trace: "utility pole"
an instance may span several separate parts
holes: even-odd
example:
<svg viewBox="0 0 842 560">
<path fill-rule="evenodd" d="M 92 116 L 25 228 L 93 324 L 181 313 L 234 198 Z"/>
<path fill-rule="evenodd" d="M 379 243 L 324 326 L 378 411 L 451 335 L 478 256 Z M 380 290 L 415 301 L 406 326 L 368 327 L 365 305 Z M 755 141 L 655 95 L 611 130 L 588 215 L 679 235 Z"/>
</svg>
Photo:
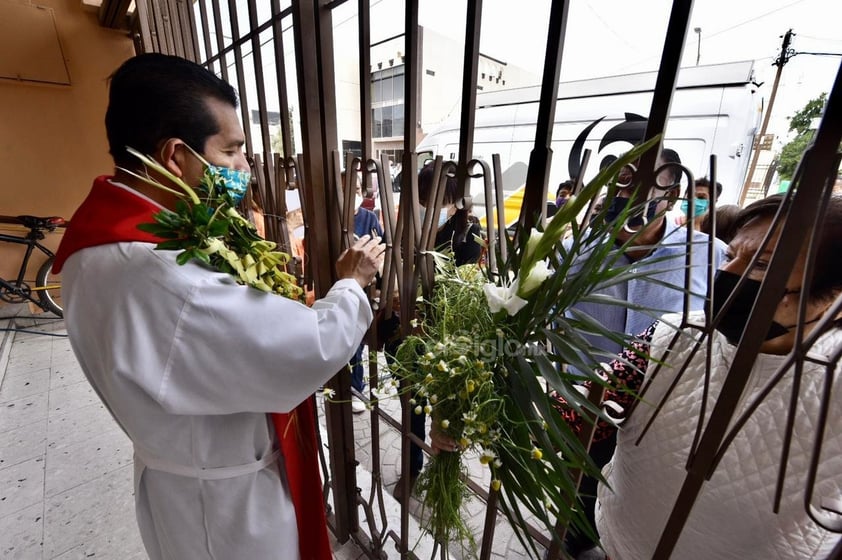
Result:
<svg viewBox="0 0 842 560">
<path fill-rule="evenodd" d="M 790 47 L 791 39 L 795 35 L 790 28 L 783 36 L 781 51 L 779 56 L 773 63 L 777 68 L 776 74 L 772 88 L 769 101 L 759 134 L 755 137 L 758 139 L 758 148 L 753 151 L 752 158 L 741 193 L 739 200 L 739 205 L 743 206 L 758 160 L 760 151 L 759 147 L 760 141 L 765 135 L 773 107 L 783 67 L 795 53 Z"/>
</svg>

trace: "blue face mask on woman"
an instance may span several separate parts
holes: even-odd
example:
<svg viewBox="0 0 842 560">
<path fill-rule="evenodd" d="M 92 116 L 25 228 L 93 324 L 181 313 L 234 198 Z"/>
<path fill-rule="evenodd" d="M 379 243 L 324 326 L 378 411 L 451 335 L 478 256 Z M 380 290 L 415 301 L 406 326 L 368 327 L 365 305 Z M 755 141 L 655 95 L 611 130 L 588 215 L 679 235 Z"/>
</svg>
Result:
<svg viewBox="0 0 842 560">
<path fill-rule="evenodd" d="M 705 199 L 700 199 L 696 198 L 694 201 L 694 216 L 699 216 L 707 213 L 709 206 L 709 201 Z M 683 200 L 680 207 L 685 216 L 688 216 L 689 204 L 687 200 Z"/>
</svg>

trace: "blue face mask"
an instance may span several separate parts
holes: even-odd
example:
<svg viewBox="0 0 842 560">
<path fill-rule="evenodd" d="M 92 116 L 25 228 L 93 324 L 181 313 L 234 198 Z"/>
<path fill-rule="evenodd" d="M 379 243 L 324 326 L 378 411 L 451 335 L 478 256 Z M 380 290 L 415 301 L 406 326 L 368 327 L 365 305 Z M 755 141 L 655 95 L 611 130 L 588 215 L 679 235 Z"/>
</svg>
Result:
<svg viewBox="0 0 842 560">
<path fill-rule="evenodd" d="M 247 170 L 242 170 L 226 167 L 213 165 L 191 147 L 185 144 L 188 148 L 205 166 L 205 171 L 201 183 L 207 187 L 212 184 L 218 195 L 228 196 L 232 206 L 238 205 L 244 197 L 247 191 L 251 181 L 251 172 Z"/>
<path fill-rule="evenodd" d="M 244 197 L 246 193 L 251 180 L 251 173 L 247 171 L 207 164 L 207 171 L 205 172 L 214 176 L 214 184 L 218 194 L 227 195 L 230 199 L 233 206 L 238 205 Z"/>
<path fill-rule="evenodd" d="M 697 197 L 694 201 L 694 217 L 697 217 L 706 213 L 707 213 L 709 206 L 709 201 L 705 199 L 698 199 Z M 682 212 L 686 215 L 688 215 L 689 205 L 687 200 L 683 200 L 680 207 Z"/>
</svg>

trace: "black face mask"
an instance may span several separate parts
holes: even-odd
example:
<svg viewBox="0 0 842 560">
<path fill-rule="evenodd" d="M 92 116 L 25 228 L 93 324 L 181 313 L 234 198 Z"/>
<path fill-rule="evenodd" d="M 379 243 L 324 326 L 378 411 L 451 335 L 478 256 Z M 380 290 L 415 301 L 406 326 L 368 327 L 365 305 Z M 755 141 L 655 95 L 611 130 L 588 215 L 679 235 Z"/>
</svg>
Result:
<svg viewBox="0 0 842 560">
<path fill-rule="evenodd" d="M 617 220 L 621 213 L 626 209 L 632 199 L 614 196 L 605 209 L 605 222 L 612 223 Z M 658 200 L 650 200 L 647 206 L 646 217 L 646 222 L 644 222 L 642 214 L 638 213 L 628 217 L 627 224 L 630 227 L 635 228 L 643 226 L 647 222 L 652 220 L 656 216 L 657 212 Z"/>
<path fill-rule="evenodd" d="M 747 279 L 728 310 L 722 318 L 716 329 L 725 336 L 730 343 L 736 345 L 741 338 L 751 313 L 751 311 L 761 286 L 761 282 L 753 279 Z M 713 312 L 714 318 L 719 312 L 734 289 L 742 276 L 723 270 L 718 270 L 715 277 L 713 287 Z M 790 329 L 774 321 L 770 325 L 764 340 L 769 340 L 788 333 Z M 784 292 L 792 293 L 797 291 Z"/>
</svg>

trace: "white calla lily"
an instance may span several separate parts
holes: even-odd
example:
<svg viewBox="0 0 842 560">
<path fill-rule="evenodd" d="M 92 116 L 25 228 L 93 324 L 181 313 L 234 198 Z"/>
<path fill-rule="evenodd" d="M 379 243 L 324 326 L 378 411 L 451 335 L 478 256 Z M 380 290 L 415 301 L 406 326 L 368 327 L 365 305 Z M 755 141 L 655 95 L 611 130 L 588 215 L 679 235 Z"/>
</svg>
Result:
<svg viewBox="0 0 842 560">
<path fill-rule="evenodd" d="M 528 297 L 534 293 L 552 273 L 551 269 L 546 261 L 537 261 L 532 267 L 521 284 L 518 293 L 518 295 L 525 298 Z"/>
<path fill-rule="evenodd" d="M 538 244 L 541 240 L 544 234 L 544 232 L 539 231 L 533 227 L 527 240 L 523 258 L 523 262 L 528 262 L 533 255 L 536 249 Z"/>
<path fill-rule="evenodd" d="M 495 313 L 505 309 L 508 315 L 513 316 L 525 306 L 527 301 L 517 295 L 518 289 L 518 284 L 516 280 L 511 286 L 498 286 L 492 283 L 487 283 L 482 287 L 491 312 Z"/>
</svg>

